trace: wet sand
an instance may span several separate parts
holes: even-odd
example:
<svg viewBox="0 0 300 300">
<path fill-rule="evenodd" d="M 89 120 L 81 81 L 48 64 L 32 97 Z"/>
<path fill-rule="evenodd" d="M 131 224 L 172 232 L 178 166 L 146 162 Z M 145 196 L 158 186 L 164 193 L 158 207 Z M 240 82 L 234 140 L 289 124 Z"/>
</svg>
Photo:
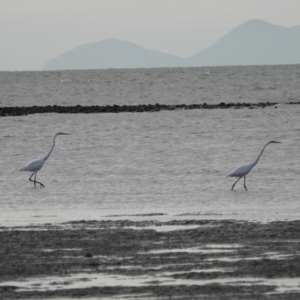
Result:
<svg viewBox="0 0 300 300">
<path fill-rule="evenodd" d="M 36 299 L 93 297 L 111 299 L 300 299 L 300 221 L 281 221 L 266 223 L 258 223 L 230 220 L 195 220 L 160 222 L 156 221 L 137 221 L 87 221 L 69 222 L 64 224 L 13 228 L 2 227 L 0 233 L 1 248 L 0 283 L 0 299 Z"/>
</svg>

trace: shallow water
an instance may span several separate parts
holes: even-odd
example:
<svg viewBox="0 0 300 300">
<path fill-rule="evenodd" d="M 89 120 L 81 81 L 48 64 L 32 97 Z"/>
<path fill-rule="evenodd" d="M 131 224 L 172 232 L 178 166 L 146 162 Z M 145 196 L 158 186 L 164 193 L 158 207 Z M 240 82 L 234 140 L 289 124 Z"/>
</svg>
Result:
<svg viewBox="0 0 300 300">
<path fill-rule="evenodd" d="M 240 66 L 205 68 L 174 68 L 140 69 L 123 69 L 66 71 L 22 72 L 0 72 L 1 97 L 0 106 L 63 105 L 108 105 L 117 104 L 121 105 L 138 104 L 185 104 L 202 103 L 217 104 L 221 102 L 248 102 L 253 103 L 270 101 L 274 102 L 299 101 L 300 87 L 300 72 L 299 65 L 279 65 L 275 66 Z"/>
<path fill-rule="evenodd" d="M 298 219 L 300 215 L 299 187 L 300 169 L 300 128 L 299 121 L 300 105 L 289 105 L 284 103 L 300 100 L 300 72 L 298 66 L 238 67 L 213 68 L 209 76 L 205 75 L 206 68 L 177 69 L 46 72 L 1 72 L 1 105 L 67 105 L 163 103 L 202 103 L 279 101 L 279 106 L 260 109 L 193 110 L 164 111 L 153 113 L 85 114 L 45 114 L 0 118 L 1 134 L 0 138 L 1 152 L 1 200 L 0 225 L 12 226 L 86 219 L 157 219 L 161 220 L 180 219 L 241 219 L 263 221 L 273 220 Z M 52 145 L 52 137 L 56 131 L 70 132 L 71 136 L 59 136 L 54 150 L 36 179 L 45 184 L 45 188 L 35 188 L 28 180 L 30 173 L 18 171 L 21 166 L 33 159 L 46 154 Z M 265 143 L 271 139 L 278 140 L 283 144 L 272 144 L 267 147 L 258 164 L 247 177 L 248 192 L 244 191 L 242 179 L 231 192 L 235 178 L 229 178 L 225 175 L 239 165 L 254 160 Z"/>
<path fill-rule="evenodd" d="M 181 279 L 175 279 L 170 276 L 174 275 L 171 271 L 157 275 L 151 276 L 136 276 L 112 275 L 95 273 L 95 274 L 80 273 L 75 275 L 54 277 L 55 276 L 44 277 L 42 282 L 40 278 L 32 278 L 22 281 L 11 281 L 3 283 L 0 283 L 0 286 L 18 286 L 18 292 L 35 291 L 50 291 L 72 289 L 84 289 L 91 288 L 96 286 L 100 287 L 111 286 L 115 287 L 126 286 L 130 287 L 133 286 L 144 286 L 153 284 L 154 281 L 161 286 L 168 285 L 185 285 L 189 286 L 194 285 L 203 285 L 214 284 L 240 286 L 247 285 L 255 285 L 276 286 L 275 291 L 268 294 L 274 294 L 288 292 L 299 292 L 299 278 L 280 279 L 258 278 L 247 277 L 241 278 L 236 277 L 228 278 L 206 279 L 201 280 Z M 197 272 L 213 272 L 217 270 L 212 269 L 213 270 L 197 270 Z M 216 271 L 226 273 L 227 269 L 221 269 Z M 135 297 L 128 297 L 131 299 L 135 299 Z M 113 299 L 113 297 L 109 297 L 109 299 Z M 69 298 L 61 298 L 65 300 Z M 147 299 L 151 299 L 149 296 Z"/>
</svg>

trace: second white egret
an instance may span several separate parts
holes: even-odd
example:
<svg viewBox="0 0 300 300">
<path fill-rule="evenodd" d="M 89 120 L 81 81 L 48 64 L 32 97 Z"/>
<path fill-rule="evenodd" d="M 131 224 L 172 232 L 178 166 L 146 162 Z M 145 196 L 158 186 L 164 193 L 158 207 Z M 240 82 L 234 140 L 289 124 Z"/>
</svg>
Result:
<svg viewBox="0 0 300 300">
<path fill-rule="evenodd" d="M 269 142 L 265 144 L 258 156 L 253 162 L 240 166 L 235 169 L 226 176 L 231 177 L 238 177 L 238 179 L 233 185 L 231 190 L 233 190 L 233 189 L 235 185 L 240 179 L 244 177 L 244 187 L 247 191 L 246 182 L 246 176 L 258 162 L 266 147 L 268 145 L 272 143 L 280 143 L 282 142 L 274 141 L 269 141 Z"/>
</svg>

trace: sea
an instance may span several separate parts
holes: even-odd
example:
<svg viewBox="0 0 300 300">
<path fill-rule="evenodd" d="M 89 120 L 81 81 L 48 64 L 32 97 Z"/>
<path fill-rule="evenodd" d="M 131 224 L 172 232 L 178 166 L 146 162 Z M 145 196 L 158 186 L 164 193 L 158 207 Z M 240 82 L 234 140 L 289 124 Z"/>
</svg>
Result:
<svg viewBox="0 0 300 300">
<path fill-rule="evenodd" d="M 0 165 L 0 226 L 24 226 L 86 220 L 128 219 L 133 220 L 229 219 L 265 222 L 276 220 L 291 220 L 300 219 L 300 105 L 289 103 L 300 101 L 300 65 L 277 65 L 273 66 L 239 66 L 188 68 L 82 70 L 58 71 L 0 72 L 0 106 L 91 105 L 186 104 L 200 104 L 277 102 L 277 105 L 264 108 L 199 109 L 133 113 L 60 114 L 54 113 L 0 117 Z M 47 154 L 51 147 L 54 134 L 59 131 L 69 133 L 57 137 L 55 147 L 51 155 L 37 175 L 37 180 L 45 184 L 44 188 L 36 187 L 28 180 L 31 173 L 18 171 L 27 162 Z M 226 175 L 236 167 L 254 160 L 264 145 L 272 139 L 282 143 L 268 145 L 258 163 L 249 174 L 246 182 L 248 191 L 244 190 L 242 178 L 231 191 L 235 179 Z"/>
</svg>

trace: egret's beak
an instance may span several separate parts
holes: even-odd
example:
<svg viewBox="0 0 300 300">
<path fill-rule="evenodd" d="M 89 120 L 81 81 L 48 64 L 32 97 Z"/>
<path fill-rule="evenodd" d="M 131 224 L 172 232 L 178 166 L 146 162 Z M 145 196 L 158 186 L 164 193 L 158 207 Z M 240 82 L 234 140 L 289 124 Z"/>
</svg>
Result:
<svg viewBox="0 0 300 300">
<path fill-rule="evenodd" d="M 283 143 L 278 141 L 277 141 L 273 141 L 273 143 Z"/>
<path fill-rule="evenodd" d="M 61 133 L 59 134 L 66 135 L 71 135 L 68 133 Z"/>
</svg>

